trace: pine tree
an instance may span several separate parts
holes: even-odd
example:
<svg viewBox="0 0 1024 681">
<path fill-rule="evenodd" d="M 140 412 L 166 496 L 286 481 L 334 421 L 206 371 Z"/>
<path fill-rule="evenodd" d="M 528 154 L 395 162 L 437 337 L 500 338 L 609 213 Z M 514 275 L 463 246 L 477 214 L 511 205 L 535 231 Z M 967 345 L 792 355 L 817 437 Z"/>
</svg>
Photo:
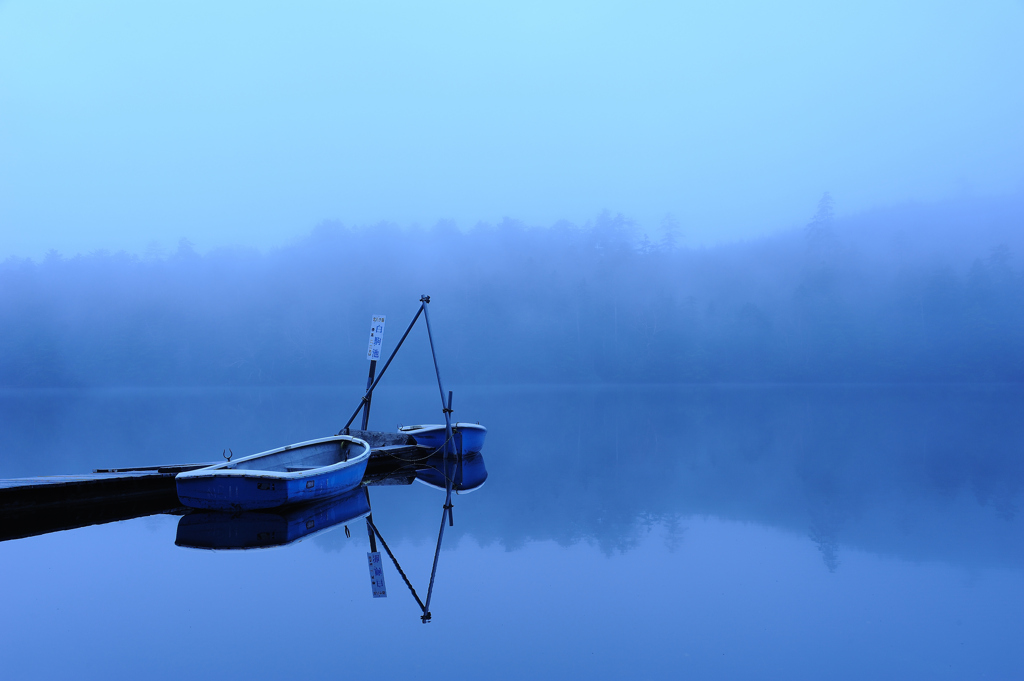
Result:
<svg viewBox="0 0 1024 681">
<path fill-rule="evenodd" d="M 833 246 L 834 236 L 832 228 L 834 221 L 834 202 L 829 192 L 825 191 L 818 203 L 816 212 L 806 227 L 807 240 L 811 251 L 816 254 L 821 255 L 830 250 Z"/>
<path fill-rule="evenodd" d="M 678 222 L 671 213 L 664 215 L 661 225 L 663 234 L 660 243 L 660 250 L 667 253 L 671 253 L 676 248 L 679 236 L 681 230 Z"/>
</svg>

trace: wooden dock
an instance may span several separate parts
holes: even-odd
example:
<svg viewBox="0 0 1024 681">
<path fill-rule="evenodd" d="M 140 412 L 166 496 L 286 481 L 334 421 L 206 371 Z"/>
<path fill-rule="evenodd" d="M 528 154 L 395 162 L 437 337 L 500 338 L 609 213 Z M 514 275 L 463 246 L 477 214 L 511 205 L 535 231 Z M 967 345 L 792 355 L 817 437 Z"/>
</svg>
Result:
<svg viewBox="0 0 1024 681">
<path fill-rule="evenodd" d="M 46 533 L 162 513 L 182 514 L 188 512 L 178 500 L 174 478 L 178 473 L 212 465 L 207 463 L 97 469 L 90 474 L 53 476 L 0 480 L 0 541 L 22 538 Z M 363 481 L 363 485 L 410 485 L 415 478 L 413 465 L 431 453 L 431 449 L 415 445 L 411 437 L 404 434 L 354 430 L 350 434 L 365 440 L 371 445 L 371 454 Z"/>
<path fill-rule="evenodd" d="M 172 512 L 179 507 L 174 481 L 174 472 L 117 472 L 85 475 L 53 476 L 0 481 L 0 541 L 165 512 Z"/>
</svg>

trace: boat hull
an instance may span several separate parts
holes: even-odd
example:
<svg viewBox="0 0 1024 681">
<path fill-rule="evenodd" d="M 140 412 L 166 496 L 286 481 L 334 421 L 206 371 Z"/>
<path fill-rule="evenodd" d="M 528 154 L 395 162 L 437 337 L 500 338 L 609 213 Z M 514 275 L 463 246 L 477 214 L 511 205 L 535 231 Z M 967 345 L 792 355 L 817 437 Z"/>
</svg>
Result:
<svg viewBox="0 0 1024 681">
<path fill-rule="evenodd" d="M 236 467 L 226 463 L 176 475 L 177 494 L 182 504 L 189 507 L 208 510 L 241 511 L 273 508 L 329 498 L 352 490 L 361 483 L 369 457 L 369 445 L 361 440 L 344 436 L 337 436 L 293 445 L 244 458 L 235 463 Z M 346 461 L 297 471 L 281 470 L 262 470 L 258 467 L 261 460 L 280 461 L 284 454 L 299 462 L 309 452 L 316 452 L 344 441 L 356 444 L 364 451 Z M 283 463 L 277 468 L 288 468 Z"/>
<path fill-rule="evenodd" d="M 453 436 L 456 452 L 464 454 L 475 453 L 482 451 L 487 432 L 486 428 L 478 424 L 464 423 L 453 423 Z M 439 448 L 443 446 L 446 440 L 446 428 L 444 424 L 433 424 L 421 426 L 409 426 L 400 428 L 400 431 L 413 437 L 418 445 Z"/>
</svg>

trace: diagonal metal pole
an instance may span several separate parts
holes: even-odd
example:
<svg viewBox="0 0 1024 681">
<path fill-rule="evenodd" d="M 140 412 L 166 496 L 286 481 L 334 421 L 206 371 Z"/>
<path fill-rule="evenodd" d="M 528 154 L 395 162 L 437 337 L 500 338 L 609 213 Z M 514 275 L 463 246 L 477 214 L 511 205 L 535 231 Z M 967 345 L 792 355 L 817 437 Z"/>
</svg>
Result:
<svg viewBox="0 0 1024 681">
<path fill-rule="evenodd" d="M 437 543 L 435 551 L 428 590 L 425 603 L 423 607 L 424 614 L 429 617 L 429 609 L 435 578 L 439 555 L 445 527 L 446 516 L 450 514 L 450 509 L 447 505 L 443 510 Z"/>
<path fill-rule="evenodd" d="M 430 302 L 429 296 L 424 295 L 420 298 L 424 306 L 424 314 L 432 356 L 438 383 L 440 397 L 443 409 L 445 405 L 445 397 L 443 387 L 436 356 L 432 335 L 431 326 L 429 320 L 429 312 L 426 308 L 426 304 Z"/>
<path fill-rule="evenodd" d="M 425 305 L 430 301 L 429 296 L 421 296 L 426 326 L 441 399 L 442 407 L 445 418 L 446 434 L 445 447 L 443 457 L 443 465 L 446 475 L 446 500 L 444 508 L 449 517 L 449 523 L 453 524 L 453 519 L 450 513 L 452 487 L 450 478 L 447 474 L 448 453 L 454 449 L 454 441 L 451 422 L 451 415 L 452 393 L 448 392 L 448 398 L 446 404 L 442 380 L 440 374 L 429 319 L 429 313 Z"/>
<path fill-rule="evenodd" d="M 421 314 L 425 314 L 426 310 L 425 303 L 421 301 L 421 305 L 413 319 L 378 375 L 371 385 L 367 389 L 365 394 L 361 400 L 359 405 L 340 432 L 347 432 L 351 424 L 372 395 L 373 390 L 383 377 L 390 364 L 406 339 Z"/>
<path fill-rule="evenodd" d="M 372 521 L 367 515 L 367 522 L 369 526 L 377 536 L 385 550 L 393 562 L 397 570 L 402 577 L 421 609 L 425 613 L 426 607 L 419 597 L 410 581 L 402 569 L 394 555 Z"/>
<path fill-rule="evenodd" d="M 424 317 L 426 324 L 433 362 L 438 383 L 440 397 L 446 424 L 446 438 L 445 453 L 446 455 L 452 447 L 452 436 L 450 398 L 446 406 L 445 395 L 436 355 L 429 318 L 429 314 L 426 306 L 430 301 L 429 296 L 422 296 L 421 299 Z"/>
</svg>

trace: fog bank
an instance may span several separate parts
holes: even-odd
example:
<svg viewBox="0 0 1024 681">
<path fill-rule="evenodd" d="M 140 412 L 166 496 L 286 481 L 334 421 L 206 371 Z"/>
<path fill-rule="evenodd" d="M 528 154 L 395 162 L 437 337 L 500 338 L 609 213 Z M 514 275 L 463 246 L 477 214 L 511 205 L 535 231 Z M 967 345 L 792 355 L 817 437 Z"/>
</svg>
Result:
<svg viewBox="0 0 1024 681">
<path fill-rule="evenodd" d="M 466 383 L 573 382 L 729 382 L 1020 381 L 1024 376 L 1024 279 L 1015 255 L 1021 248 L 1022 202 L 981 200 L 895 208 L 836 221 L 826 196 L 805 228 L 752 241 L 709 248 L 687 248 L 685 232 L 669 221 L 663 235 L 650 239 L 623 217 L 605 213 L 583 225 L 564 223 L 538 229 L 509 220 L 463 232 L 443 222 L 430 229 L 408 230 L 385 224 L 359 230 L 326 223 L 290 246 L 272 251 L 219 250 L 201 256 L 184 239 L 173 254 L 140 256 L 101 252 L 67 259 L 52 251 L 42 262 L 9 258 L 0 267 L 0 385 L 23 387 L 118 385 L 319 385 L 359 382 L 365 374 L 366 323 L 372 314 L 388 314 L 385 352 L 393 347 L 423 292 L 429 294 L 442 365 L 453 379 Z M 423 348 L 403 355 L 392 380 L 417 382 L 431 377 Z"/>
</svg>

